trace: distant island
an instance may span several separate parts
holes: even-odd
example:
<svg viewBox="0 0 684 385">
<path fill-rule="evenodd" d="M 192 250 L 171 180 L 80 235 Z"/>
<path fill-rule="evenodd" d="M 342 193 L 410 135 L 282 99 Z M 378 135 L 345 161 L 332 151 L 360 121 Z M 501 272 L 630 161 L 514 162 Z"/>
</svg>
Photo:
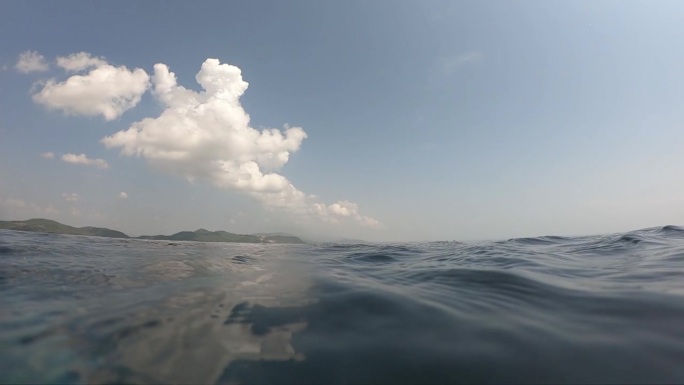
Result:
<svg viewBox="0 0 684 385">
<path fill-rule="evenodd" d="M 4 229 L 24 231 L 53 233 L 57 234 L 94 236 L 116 238 L 131 238 L 124 233 L 106 228 L 90 227 L 91 226 L 78 228 L 62 224 L 58 222 L 46 219 L 31 219 L 24 221 L 0 221 L 0 229 Z"/>
<path fill-rule="evenodd" d="M 78 228 L 70 226 L 52 220 L 36 218 L 23 221 L 0 221 L 0 229 L 36 232 L 42 232 L 69 235 L 78 235 L 93 236 L 115 238 L 125 238 L 155 240 L 182 241 L 247 243 L 305 244 L 306 242 L 297 237 L 289 234 L 281 233 L 241 234 L 236 234 L 223 231 L 209 231 L 205 229 L 199 229 L 195 231 L 182 231 L 168 236 L 162 235 L 131 237 L 122 232 L 105 228 L 87 226 Z"/>
</svg>

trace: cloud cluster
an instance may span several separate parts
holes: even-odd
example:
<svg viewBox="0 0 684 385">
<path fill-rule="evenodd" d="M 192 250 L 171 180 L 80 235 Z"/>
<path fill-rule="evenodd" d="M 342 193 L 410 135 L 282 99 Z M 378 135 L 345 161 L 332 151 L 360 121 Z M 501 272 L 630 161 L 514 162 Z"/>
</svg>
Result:
<svg viewBox="0 0 684 385">
<path fill-rule="evenodd" d="M 79 164 L 89 166 L 93 166 L 102 169 L 106 169 L 110 166 L 105 160 L 101 159 L 90 159 L 84 154 L 77 155 L 72 153 L 68 153 L 63 155 L 61 159 L 65 162 L 75 164 Z"/>
<path fill-rule="evenodd" d="M 250 118 L 238 101 L 249 85 L 243 80 L 240 68 L 227 64 L 222 64 L 216 59 L 206 59 L 195 78 L 204 91 L 197 92 L 178 85 L 175 74 L 164 64 L 155 64 L 153 79 L 153 95 L 163 104 L 164 110 L 158 117 L 144 119 L 134 123 L 127 129 L 106 137 L 101 141 L 109 148 L 120 148 L 123 155 L 144 157 L 154 165 L 192 180 L 199 179 L 208 181 L 218 186 L 243 191 L 269 206 L 318 217 L 331 222 L 337 222 L 349 218 L 365 225 L 376 225 L 377 221 L 359 214 L 357 205 L 344 201 L 328 205 L 316 202 L 315 198 L 296 189 L 288 179 L 274 171 L 282 167 L 289 159 L 290 154 L 299 150 L 302 142 L 307 136 L 302 128 L 285 126 L 283 130 L 273 129 L 256 130 L 250 126 Z"/>
<path fill-rule="evenodd" d="M 142 69 L 138 68 L 131 70 L 124 66 L 114 66 L 99 58 L 92 57 L 86 53 L 82 52 L 57 59 L 58 66 L 70 71 L 80 71 L 91 68 L 86 74 L 74 75 L 61 82 L 51 79 L 46 82 L 40 91 L 33 95 L 34 101 L 45 106 L 50 109 L 60 110 L 67 114 L 90 116 L 102 116 L 109 121 L 117 118 L 127 110 L 138 104 L 142 96 L 149 87 L 149 75 Z"/>
<path fill-rule="evenodd" d="M 38 52 L 29 50 L 21 53 L 15 66 L 18 71 L 24 73 L 36 72 L 40 72 L 47 71 L 49 67 L 43 55 L 40 55 Z"/>
<path fill-rule="evenodd" d="M 51 79 L 44 82 L 33 96 L 35 102 L 67 114 L 87 116 L 101 116 L 108 120 L 114 120 L 139 103 L 143 94 L 153 85 L 152 94 L 165 107 L 160 115 L 135 122 L 129 128 L 102 139 L 102 143 L 109 148 L 120 148 L 123 155 L 144 157 L 155 167 L 183 176 L 190 180 L 204 180 L 220 187 L 238 190 L 251 196 L 269 207 L 283 209 L 306 216 L 334 223 L 350 220 L 366 226 L 379 225 L 375 219 L 361 215 L 356 204 L 347 201 L 325 204 L 299 190 L 285 176 L 275 172 L 288 162 L 290 154 L 298 151 L 307 134 L 301 127 L 270 128 L 258 130 L 250 126 L 250 117 L 241 106 L 240 98 L 248 87 L 238 67 L 221 63 L 216 59 L 207 59 L 194 79 L 204 89 L 199 92 L 178 85 L 175 74 L 164 64 L 155 64 L 152 78 L 142 69 L 111 65 L 103 57 L 95 57 L 84 51 L 56 58 L 57 66 L 67 71 L 76 73 L 62 81 Z M 16 68 L 23 72 L 48 70 L 44 57 L 36 52 L 28 51 L 21 55 Z M 92 166 L 104 169 L 110 167 L 105 160 L 69 153 L 60 157 L 64 162 Z M 48 159 L 54 158 L 54 153 L 47 152 L 40 155 Z M 74 201 L 78 196 L 64 195 L 65 199 Z M 126 200 L 127 194 L 123 191 L 118 197 Z"/>
</svg>

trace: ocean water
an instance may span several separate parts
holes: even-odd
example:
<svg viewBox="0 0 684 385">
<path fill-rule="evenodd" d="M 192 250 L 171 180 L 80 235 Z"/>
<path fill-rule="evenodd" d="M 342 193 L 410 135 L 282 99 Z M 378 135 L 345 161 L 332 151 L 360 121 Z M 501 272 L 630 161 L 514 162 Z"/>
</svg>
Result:
<svg viewBox="0 0 684 385">
<path fill-rule="evenodd" d="M 523 238 L 497 242 L 352 245 L 269 245 L 128 240 L 44 234 L 0 230 L 0 383 L 385 383 L 684 383 L 684 228 L 669 226 L 619 234 L 571 238 L 559 237 Z"/>
</svg>

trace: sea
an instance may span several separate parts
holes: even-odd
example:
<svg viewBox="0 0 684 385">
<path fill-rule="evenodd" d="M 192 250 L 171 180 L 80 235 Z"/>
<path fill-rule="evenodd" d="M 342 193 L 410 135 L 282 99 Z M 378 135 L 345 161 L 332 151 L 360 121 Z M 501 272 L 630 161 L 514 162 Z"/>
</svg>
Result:
<svg viewBox="0 0 684 385">
<path fill-rule="evenodd" d="M 450 242 L 387 244 L 323 244 L 297 245 L 181 242 L 102 238 L 0 230 L 0 383 L 88 384 L 109 383 L 244 384 L 406 384 L 477 383 L 684 383 L 684 227 L 667 226 L 609 235 L 574 237 L 547 236 L 486 242 Z"/>
</svg>

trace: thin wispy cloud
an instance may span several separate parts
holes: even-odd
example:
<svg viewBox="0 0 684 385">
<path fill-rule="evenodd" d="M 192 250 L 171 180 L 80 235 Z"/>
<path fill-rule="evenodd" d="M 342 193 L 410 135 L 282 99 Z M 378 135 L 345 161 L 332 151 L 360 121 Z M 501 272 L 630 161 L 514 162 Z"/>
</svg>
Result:
<svg viewBox="0 0 684 385">
<path fill-rule="evenodd" d="M 48 216 L 58 214 L 59 212 L 52 204 L 42 205 L 19 198 L 4 198 L 0 195 L 0 207 L 5 213 L 14 215 L 18 217 L 35 216 L 33 215 Z"/>
<path fill-rule="evenodd" d="M 19 208 L 23 208 L 27 206 L 27 203 L 22 199 L 11 198 L 7 198 L 2 201 L 3 205 L 7 207 Z"/>
<path fill-rule="evenodd" d="M 61 158 L 63 162 L 74 164 L 78 164 L 88 166 L 93 166 L 101 169 L 105 169 L 109 168 L 109 164 L 105 160 L 101 159 L 94 159 L 88 158 L 85 154 L 81 154 L 77 155 L 72 153 L 67 153 L 69 154 L 64 154 Z"/>
<path fill-rule="evenodd" d="M 99 221 L 102 220 L 106 220 L 108 216 L 106 214 L 94 209 L 83 209 L 75 207 L 71 207 L 69 211 L 70 215 L 75 218 L 83 219 L 88 220 L 95 220 Z"/>
<path fill-rule="evenodd" d="M 44 152 L 40 154 L 41 157 L 47 159 L 53 159 L 55 155 L 53 152 Z"/>
<path fill-rule="evenodd" d="M 79 200 L 79 198 L 78 194 L 74 193 L 68 194 L 70 193 L 63 193 L 61 194 L 63 198 L 63 199 L 69 202 L 74 202 Z"/>
<path fill-rule="evenodd" d="M 484 58 L 484 53 L 477 51 L 470 51 L 472 52 L 467 52 L 443 59 L 442 64 L 442 69 L 446 74 L 450 74 L 464 67 L 474 65 L 480 63 Z"/>
<path fill-rule="evenodd" d="M 125 192 L 119 192 L 121 193 L 117 196 L 121 199 L 128 199 L 128 194 Z"/>
<path fill-rule="evenodd" d="M 38 52 L 29 50 L 21 53 L 15 66 L 16 70 L 22 73 L 41 72 L 47 71 L 49 67 L 43 55 L 39 54 Z"/>
</svg>

